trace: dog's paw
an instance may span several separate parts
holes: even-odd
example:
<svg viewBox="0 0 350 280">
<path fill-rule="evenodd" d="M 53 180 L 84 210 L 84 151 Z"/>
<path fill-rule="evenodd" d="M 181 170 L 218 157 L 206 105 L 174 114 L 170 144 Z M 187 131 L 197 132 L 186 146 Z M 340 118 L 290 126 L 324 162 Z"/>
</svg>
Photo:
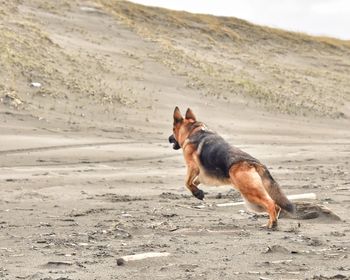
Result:
<svg viewBox="0 0 350 280">
<path fill-rule="evenodd" d="M 204 191 L 203 191 L 200 189 L 197 190 L 192 193 L 197 199 L 202 200 L 204 199 Z"/>
<path fill-rule="evenodd" d="M 267 222 L 269 223 L 260 226 L 261 229 L 264 229 L 270 231 L 277 231 L 278 229 L 277 225 L 277 221 L 272 222 L 274 223 Z"/>
</svg>

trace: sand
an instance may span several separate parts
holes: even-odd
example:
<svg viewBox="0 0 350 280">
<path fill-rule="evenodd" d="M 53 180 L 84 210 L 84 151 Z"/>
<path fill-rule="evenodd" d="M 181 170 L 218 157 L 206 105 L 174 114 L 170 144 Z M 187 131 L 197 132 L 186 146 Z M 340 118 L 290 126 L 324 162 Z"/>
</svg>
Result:
<svg viewBox="0 0 350 280">
<path fill-rule="evenodd" d="M 213 73 L 210 81 L 197 66 L 177 59 L 169 60 L 173 52 L 164 53 L 164 46 L 146 31 L 149 24 L 137 25 L 139 18 L 121 18 L 119 14 L 130 15 L 124 10 L 114 10 L 92 1 L 63 1 L 56 6 L 44 1 L 14 1 L 2 7 L 3 25 L 19 37 L 7 36 L 11 51 L 26 54 L 27 60 L 9 61 L 11 56 L 2 59 L 0 118 L 0 279 L 303 279 L 349 279 L 350 191 L 350 147 L 348 82 L 345 78 L 347 58 L 337 73 L 335 63 L 323 70 L 330 73 L 321 84 L 322 76 L 309 81 L 306 98 L 320 87 L 331 89 L 338 83 L 342 96 L 331 95 L 336 101 L 331 109 L 323 95 L 314 94 L 320 101 L 317 106 L 299 110 L 295 104 L 287 113 L 280 97 L 262 102 L 246 88 L 234 95 L 227 95 L 228 82 L 224 85 Z M 172 132 L 172 111 L 177 104 L 183 112 L 190 106 L 199 119 L 230 142 L 264 162 L 287 194 L 316 193 L 317 199 L 299 205 L 300 212 L 314 212 L 318 214 L 298 219 L 280 218 L 277 230 L 271 231 L 261 228 L 268 216 L 251 213 L 241 205 L 217 208 L 217 204 L 241 201 L 240 195 L 231 187 L 200 187 L 207 193 L 205 203 L 194 198 L 184 186 L 185 167 L 181 152 L 173 150 L 167 139 Z M 301 48 L 298 64 L 303 64 L 303 71 L 298 68 L 295 75 L 301 75 L 312 60 L 333 62 L 349 51 L 345 45 L 330 51 L 316 39 L 312 50 Z M 125 256 L 150 252 L 170 253 L 168 256 L 131 261 L 118 266 L 117 259 Z M 189 81 L 199 81 L 190 72 L 225 93 L 221 96 L 205 91 L 206 85 L 189 86 Z M 238 60 L 242 67 L 252 74 L 253 59 L 235 56 L 228 50 L 222 54 Z M 293 34 L 272 38 L 281 50 Z M 302 92 L 302 86 L 291 88 L 287 74 L 285 88 Z M 210 48 L 202 47 L 199 52 L 214 58 Z M 278 77 L 285 77 L 285 63 L 275 65 L 283 70 Z M 41 82 L 40 88 L 31 87 L 30 82 Z M 183 40 L 182 44 L 192 49 L 193 43 Z M 133 5 L 124 2 L 121 7 L 133 9 Z M 216 65 L 227 66 L 223 57 Z M 166 26 L 157 31 L 162 35 Z M 180 33 L 173 38 L 179 41 Z M 23 42 L 33 43 L 33 48 Z M 288 63 L 295 61 L 289 56 Z"/>
</svg>

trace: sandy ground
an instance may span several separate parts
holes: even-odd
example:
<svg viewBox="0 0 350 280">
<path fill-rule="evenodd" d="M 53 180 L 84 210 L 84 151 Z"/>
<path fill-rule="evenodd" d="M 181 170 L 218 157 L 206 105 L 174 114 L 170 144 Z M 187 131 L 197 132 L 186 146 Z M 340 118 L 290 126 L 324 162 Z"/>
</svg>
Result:
<svg viewBox="0 0 350 280">
<path fill-rule="evenodd" d="M 327 207 L 340 216 L 341 222 L 327 216 L 309 220 L 280 219 L 278 230 L 272 232 L 260 228 L 267 218 L 254 215 L 240 206 L 220 208 L 214 204 L 240 200 L 240 196 L 229 187 L 203 187 L 208 194 L 204 209 L 193 208 L 202 203 L 189 195 L 183 184 L 185 170 L 181 152 L 172 150 L 166 141 L 166 130 L 159 139 L 153 135 L 142 135 L 144 139 L 125 139 L 123 131 L 112 137 L 108 135 L 96 137 L 85 131 L 77 133 L 49 133 L 26 121 L 20 126 L 15 122 L 18 117 L 1 114 L 7 121 L 1 129 L 1 201 L 0 224 L 1 228 L 0 269 L 2 279 L 218 279 L 298 279 L 331 279 L 335 275 L 349 276 L 349 181 L 349 132 L 324 125 L 315 126 L 301 121 L 280 121 L 278 127 L 290 127 L 290 133 L 275 128 L 276 120 L 251 121 L 249 128 L 235 130 L 227 139 L 267 163 L 287 194 L 315 192 L 318 198 L 317 203 Z M 131 262 L 118 267 L 115 260 L 120 256 L 154 251 L 171 253 L 170 257 Z M 223 133 L 231 121 L 223 117 L 220 129 Z M 265 133 L 257 132 L 263 124 Z M 331 278 L 318 278 L 321 274 Z"/>
<path fill-rule="evenodd" d="M 52 96 L 28 87 L 28 80 L 18 77 L 17 97 L 23 102 L 19 107 L 7 101 L 0 105 L 0 279 L 280 279 L 349 279 L 350 193 L 350 135 L 348 119 L 330 119 L 326 117 L 305 117 L 282 114 L 251 103 L 251 99 L 236 96 L 234 101 L 200 94 L 198 89 L 188 87 L 186 77 L 173 72 L 155 57 L 160 51 L 159 46 L 151 41 L 141 40 L 135 30 L 86 4 L 69 9 L 62 14 L 46 7 L 38 9 L 35 1 L 25 1 L 18 6 L 18 13 L 24 17 L 34 14 L 54 44 L 84 63 L 84 71 L 72 66 L 74 78 L 94 81 L 92 90 L 108 92 L 108 96 L 75 94 L 58 87 L 55 83 L 66 81 L 64 71 L 57 73 L 57 82 L 50 75 L 45 76 L 56 91 Z M 183 111 L 190 106 L 200 119 L 231 142 L 264 162 L 287 194 L 316 193 L 317 199 L 311 202 L 328 208 L 341 219 L 320 212 L 319 217 L 312 219 L 280 219 L 278 230 L 270 231 L 261 228 L 268 217 L 252 214 L 242 206 L 216 207 L 217 204 L 241 200 L 240 195 L 230 187 L 201 187 L 208 194 L 204 203 L 191 196 L 184 186 L 185 167 L 181 152 L 172 150 L 166 139 L 171 133 L 173 107 L 178 104 Z M 130 262 L 118 267 L 116 259 L 122 256 L 146 252 L 168 252 L 171 256 Z M 118 99 L 118 103 L 95 103 L 103 98 Z M 94 68 L 99 58 L 104 68 Z M 112 96 L 113 90 L 124 94 Z"/>
</svg>

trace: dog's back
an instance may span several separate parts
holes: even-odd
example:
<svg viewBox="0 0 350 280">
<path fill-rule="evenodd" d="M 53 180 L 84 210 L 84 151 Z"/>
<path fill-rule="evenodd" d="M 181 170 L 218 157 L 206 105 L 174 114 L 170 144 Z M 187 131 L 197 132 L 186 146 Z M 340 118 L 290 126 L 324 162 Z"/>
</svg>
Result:
<svg viewBox="0 0 350 280">
<path fill-rule="evenodd" d="M 259 163 L 259 161 L 253 157 L 239 149 L 231 145 L 225 141 L 222 137 L 215 133 L 210 131 L 200 131 L 190 136 L 190 142 L 196 146 L 198 155 L 200 162 L 201 166 L 205 169 L 205 172 L 209 175 L 217 177 L 219 179 L 229 178 L 229 171 L 232 165 L 241 162 L 245 161 L 253 163 Z"/>
<path fill-rule="evenodd" d="M 260 161 L 236 147 L 232 146 L 228 143 L 219 135 L 209 130 L 201 130 L 194 134 L 189 138 L 190 142 L 196 146 L 198 156 L 201 168 L 203 168 L 202 172 L 207 176 L 219 182 L 227 182 L 230 178 L 230 170 L 232 166 L 242 163 L 250 165 L 254 168 L 261 178 L 264 187 L 273 200 L 280 206 L 288 212 L 293 213 L 294 211 L 294 206 L 283 193 L 277 183 L 273 178 L 265 165 L 263 165 Z"/>
<path fill-rule="evenodd" d="M 265 166 L 253 157 L 237 148 L 230 145 L 221 137 L 215 133 L 207 129 L 205 124 L 197 121 L 195 116 L 190 108 L 187 109 L 185 119 L 177 106 L 174 111 L 173 133 L 169 138 L 169 142 L 173 144 L 174 149 L 182 148 L 187 167 L 186 186 L 197 199 L 204 200 L 204 192 L 197 187 L 201 183 L 209 185 L 222 185 L 231 184 L 238 190 L 249 204 L 253 204 L 269 213 L 269 221 L 266 227 L 271 228 L 276 226 L 279 212 L 282 208 L 289 212 L 294 213 L 294 206 L 284 194 Z"/>
</svg>

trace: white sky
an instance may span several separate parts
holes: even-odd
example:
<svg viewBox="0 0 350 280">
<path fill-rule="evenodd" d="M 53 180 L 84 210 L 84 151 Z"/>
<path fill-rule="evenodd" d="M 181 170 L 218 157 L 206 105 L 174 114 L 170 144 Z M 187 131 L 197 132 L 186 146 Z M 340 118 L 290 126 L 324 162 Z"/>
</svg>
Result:
<svg viewBox="0 0 350 280">
<path fill-rule="evenodd" d="M 132 2 L 139 3 L 145 5 L 162 7 L 177 10 L 184 10 L 189 12 L 198 13 L 211 14 L 223 16 L 231 16 L 247 20 L 253 23 L 295 31 L 304 32 L 315 35 L 324 35 L 350 40 L 350 0 L 132 0 Z"/>
</svg>

